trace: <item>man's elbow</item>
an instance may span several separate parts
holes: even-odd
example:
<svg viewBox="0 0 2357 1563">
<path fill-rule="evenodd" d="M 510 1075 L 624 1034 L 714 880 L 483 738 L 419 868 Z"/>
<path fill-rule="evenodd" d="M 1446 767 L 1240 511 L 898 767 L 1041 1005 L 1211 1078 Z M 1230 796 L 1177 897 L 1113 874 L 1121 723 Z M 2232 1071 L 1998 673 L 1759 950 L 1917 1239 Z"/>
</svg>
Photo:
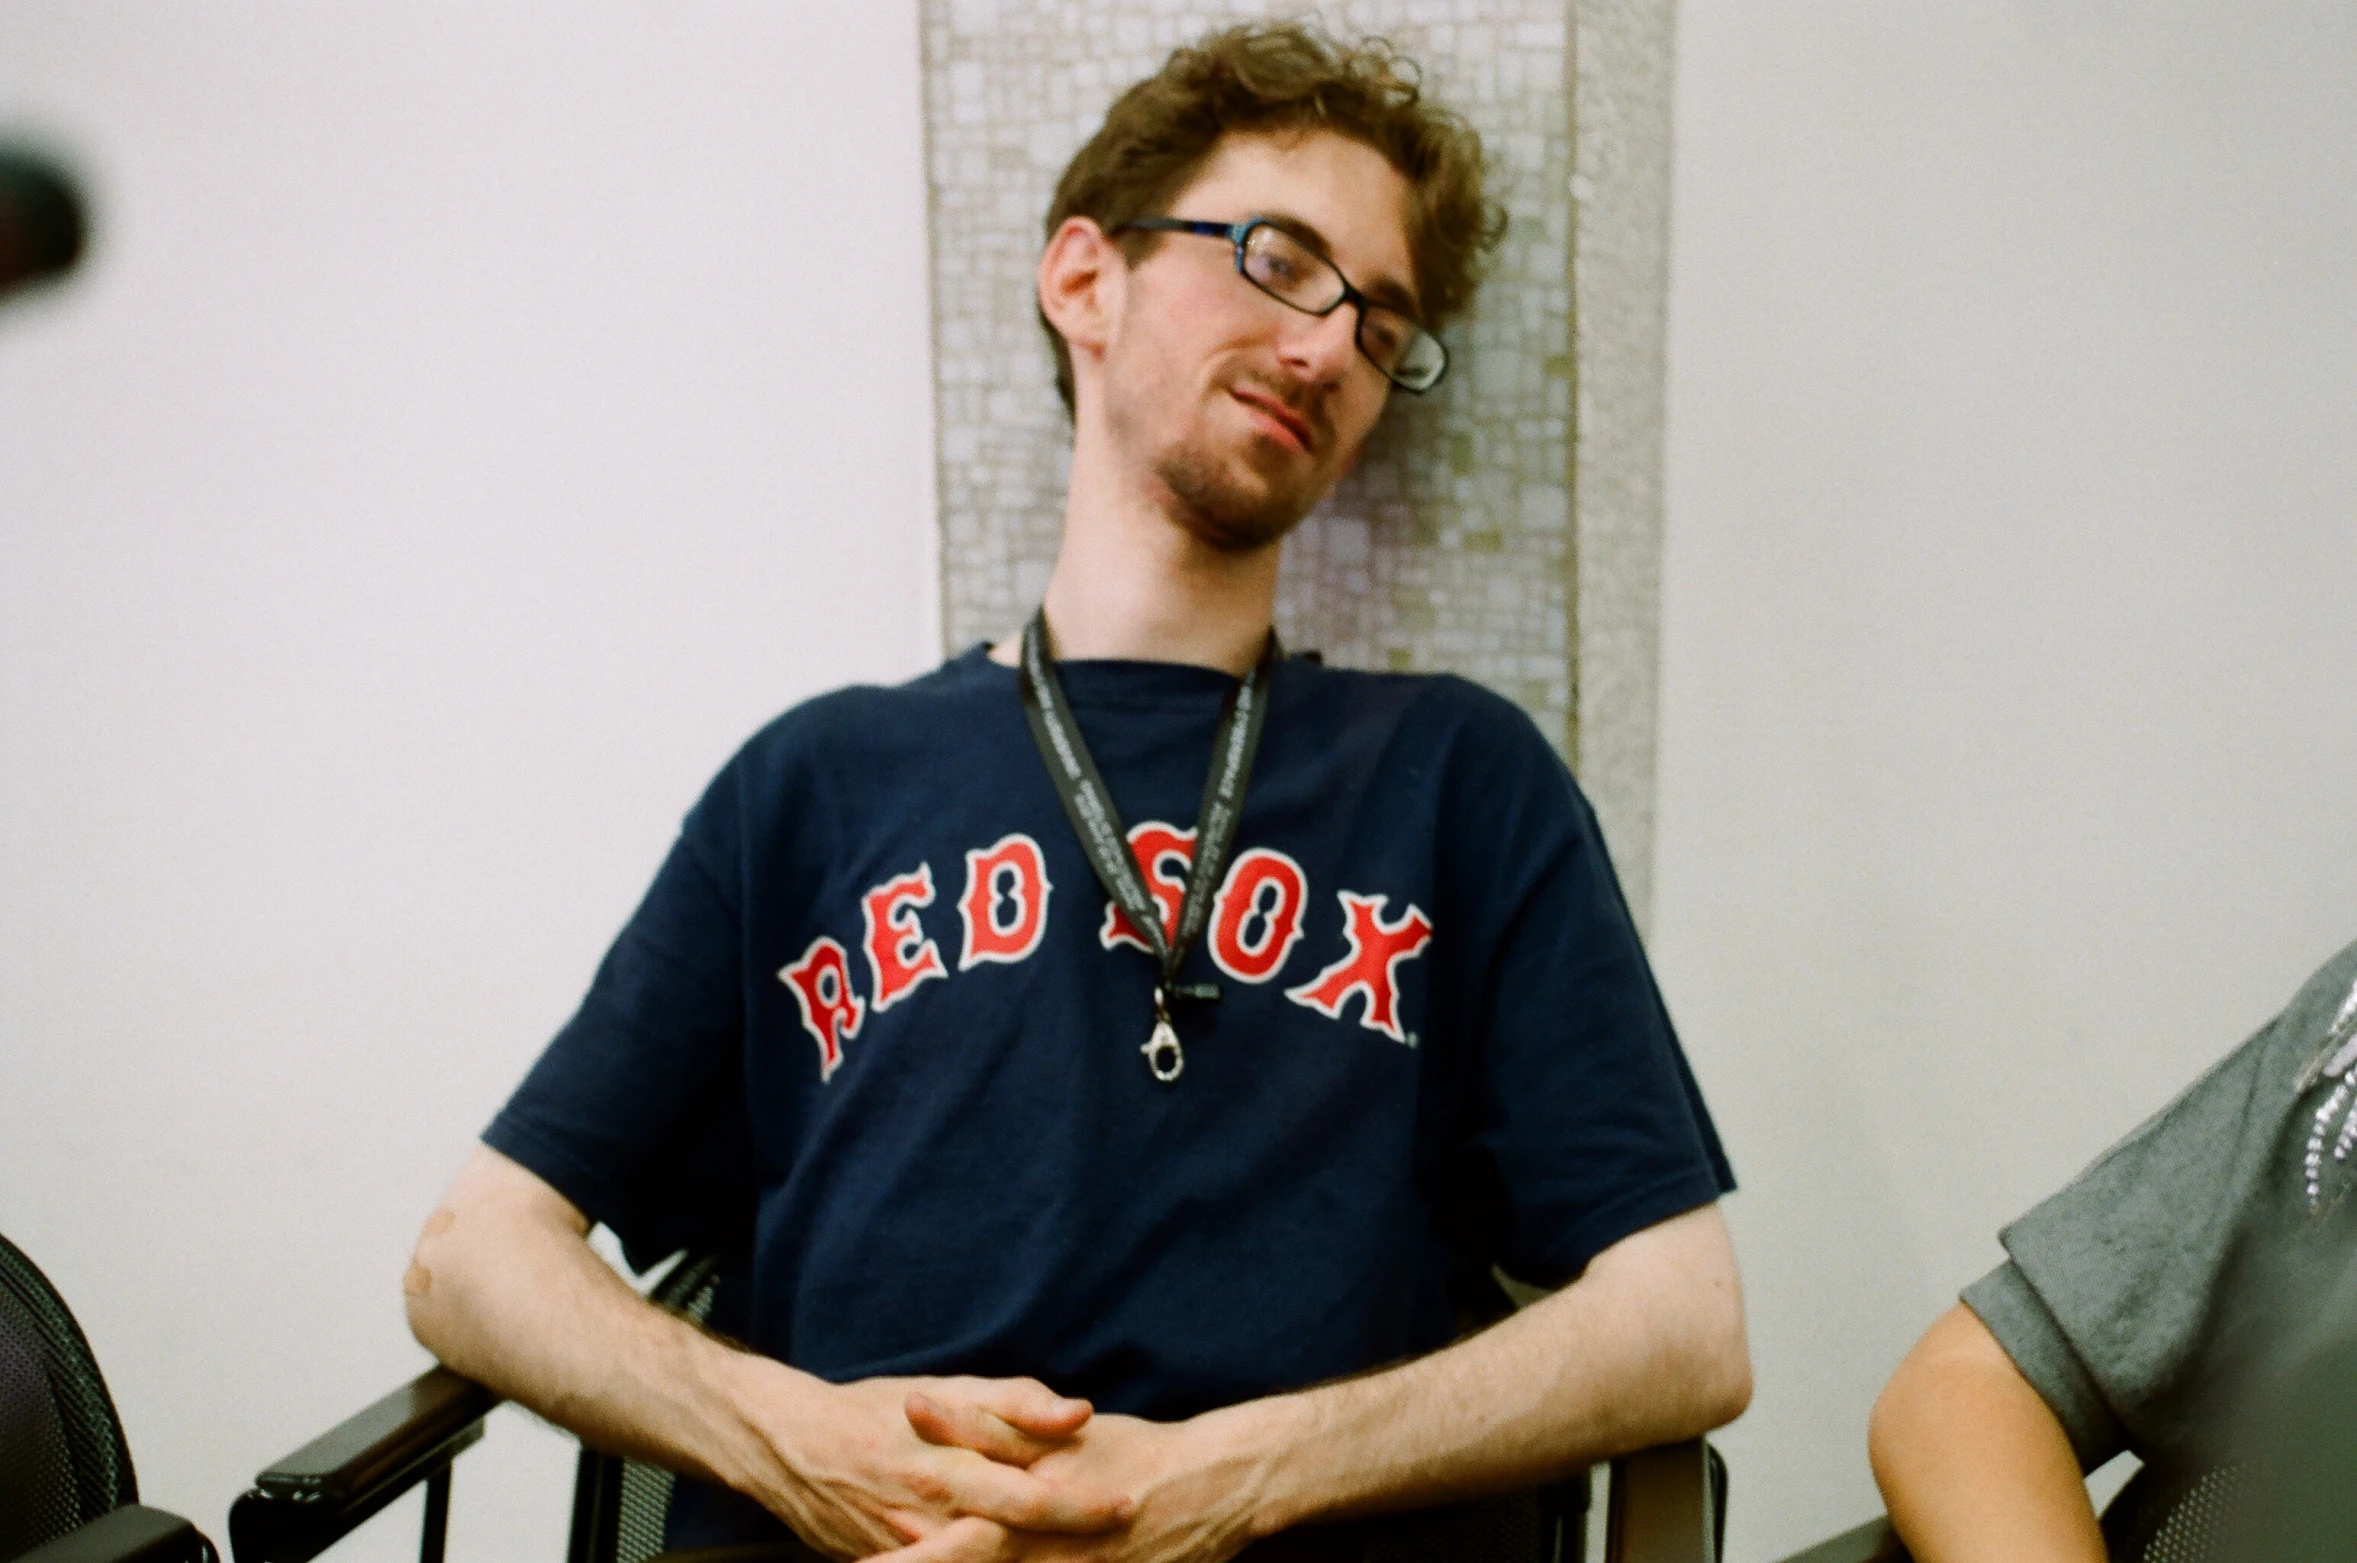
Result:
<svg viewBox="0 0 2357 1563">
<path fill-rule="evenodd" d="M 1753 1380 L 1741 1283 L 1731 1239 L 1717 1205 L 1705 1205 L 1635 1234 L 1597 1256 L 1588 1278 L 1575 1285 L 1602 1284 L 1614 1310 L 1624 1312 L 1645 1346 L 1631 1364 L 1639 1370 L 1637 1393 L 1648 1405 L 1647 1426 L 1638 1430 L 1647 1442 L 1673 1442 L 1700 1435 L 1737 1419 L 1751 1404 Z"/>
<path fill-rule="evenodd" d="M 1689 1310 L 1675 1331 L 1660 1337 L 1639 1381 L 1648 1407 L 1644 1426 L 1631 1429 L 1643 1444 L 1673 1443 L 1700 1436 L 1738 1419 L 1750 1406 L 1754 1385 L 1743 1312 L 1730 1291 L 1719 1294 L 1718 1304 Z"/>
<path fill-rule="evenodd" d="M 1755 1388 L 1746 1331 L 1739 1306 L 1712 1322 L 1712 1329 L 1692 1347 L 1690 1383 L 1693 1387 L 1693 1413 L 1699 1433 L 1732 1423 L 1748 1409 Z"/>
<path fill-rule="evenodd" d="M 1739 1337 L 1728 1353 L 1723 1365 L 1718 1398 L 1711 1415 L 1711 1427 L 1723 1426 L 1742 1416 L 1750 1405 L 1754 1391 L 1754 1380 L 1747 1346 Z"/>
<path fill-rule="evenodd" d="M 478 1146 L 421 1230 L 402 1283 L 405 1316 L 416 1340 L 446 1365 L 468 1376 L 487 1379 L 541 1323 L 546 1300 L 583 1269 L 610 1284 L 620 1284 L 587 1247 L 588 1217 L 537 1175 L 488 1147 Z"/>
<path fill-rule="evenodd" d="M 438 1232 L 435 1223 L 446 1217 L 447 1211 L 438 1210 L 416 1243 L 400 1284 L 406 1321 L 415 1340 L 446 1363 L 450 1358 L 452 1269 L 446 1257 L 435 1252 Z M 438 1283 L 436 1264 L 442 1271 Z"/>
<path fill-rule="evenodd" d="M 1689 1299 L 1685 1347 L 1697 1434 L 1733 1422 L 1750 1407 L 1754 1384 L 1742 1287 L 1732 1244 L 1717 1208 L 1709 1207 L 1681 1220 L 1692 1264 L 1682 1279 Z"/>
<path fill-rule="evenodd" d="M 445 1366 L 469 1377 L 491 1381 L 505 1352 L 501 1342 L 512 1337 L 515 1309 L 502 1295 L 511 1289 L 502 1268 L 512 1263 L 511 1252 L 484 1238 L 491 1235 L 479 1229 L 489 1212 L 469 1210 L 469 1222 L 479 1230 L 453 1232 L 454 1214 L 446 1203 L 428 1219 L 401 1280 L 404 1311 L 413 1338 Z"/>
</svg>

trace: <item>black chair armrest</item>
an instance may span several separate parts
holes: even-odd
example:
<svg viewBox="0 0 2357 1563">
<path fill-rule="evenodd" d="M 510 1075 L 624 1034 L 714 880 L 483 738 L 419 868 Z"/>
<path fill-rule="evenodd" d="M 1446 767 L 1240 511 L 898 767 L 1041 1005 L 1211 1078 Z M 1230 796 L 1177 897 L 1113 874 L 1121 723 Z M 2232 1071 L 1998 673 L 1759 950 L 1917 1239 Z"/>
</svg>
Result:
<svg viewBox="0 0 2357 1563">
<path fill-rule="evenodd" d="M 1911 1556 L 1900 1542 L 1885 1517 L 1877 1518 L 1784 1559 L 1782 1563 L 1912 1563 Z"/>
<path fill-rule="evenodd" d="M 483 1436 L 483 1419 L 501 1400 L 490 1390 L 443 1367 L 431 1369 L 259 1473 L 253 1489 L 232 1504 L 229 1534 L 235 1563 L 305 1563 L 418 1484 L 446 1473 L 453 1459 Z"/>
<path fill-rule="evenodd" d="M 1725 1479 L 1722 1465 L 1700 1438 L 1643 1450 L 1613 1460 L 1610 1465 L 1604 1563 L 1716 1563 L 1721 1542 Z"/>
<path fill-rule="evenodd" d="M 216 1555 L 210 1542 L 185 1519 L 165 1511 L 134 1504 L 124 1506 L 18 1557 L 15 1563 L 212 1563 Z"/>
<path fill-rule="evenodd" d="M 421 1466 L 443 1463 L 480 1437 L 480 1422 L 501 1400 L 494 1392 L 443 1367 L 434 1367 L 275 1463 L 256 1476 L 256 1487 L 264 1493 L 308 1504 L 349 1505 L 392 1483 L 412 1486 Z"/>
</svg>

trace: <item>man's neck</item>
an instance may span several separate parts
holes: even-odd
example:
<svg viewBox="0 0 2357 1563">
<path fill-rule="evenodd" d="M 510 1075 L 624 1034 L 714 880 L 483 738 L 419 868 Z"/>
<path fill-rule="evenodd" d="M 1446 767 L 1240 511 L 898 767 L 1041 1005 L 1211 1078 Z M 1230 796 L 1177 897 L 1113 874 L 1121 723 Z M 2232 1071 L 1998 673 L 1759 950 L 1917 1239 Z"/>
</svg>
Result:
<svg viewBox="0 0 2357 1563">
<path fill-rule="evenodd" d="M 1241 676 L 1260 658 L 1271 627 L 1280 545 L 1238 554 L 1211 548 L 1149 501 L 1113 499 L 1077 471 L 1068 499 L 1064 541 L 1043 598 L 1055 656 L 1060 659 L 1127 659 L 1201 665 Z M 1017 637 L 993 647 L 992 659 L 1011 665 L 1017 660 Z"/>
</svg>

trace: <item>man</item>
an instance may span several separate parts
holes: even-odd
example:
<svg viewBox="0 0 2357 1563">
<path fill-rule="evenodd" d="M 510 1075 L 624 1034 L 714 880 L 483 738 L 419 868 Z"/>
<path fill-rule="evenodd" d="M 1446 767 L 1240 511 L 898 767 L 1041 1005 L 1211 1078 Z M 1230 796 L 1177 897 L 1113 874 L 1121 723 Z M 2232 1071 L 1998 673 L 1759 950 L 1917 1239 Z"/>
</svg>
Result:
<svg viewBox="0 0 2357 1563">
<path fill-rule="evenodd" d="M 1276 655 L 1270 625 L 1281 539 L 1353 463 L 1395 383 L 1428 389 L 1446 363 L 1427 327 L 1463 304 L 1494 227 L 1472 133 L 1421 99 L 1390 53 L 1275 25 L 1213 36 L 1125 95 L 1059 186 L 1038 283 L 1075 429 L 1063 548 L 1032 630 L 895 690 L 848 690 L 807 703 L 755 738 L 710 788 L 576 1017 L 536 1066 L 427 1226 L 406 1285 L 413 1329 L 441 1358 L 587 1437 L 705 1479 L 674 1503 L 673 1544 L 793 1533 L 832 1556 L 1218 1558 L 1303 1521 L 1535 1484 L 1609 1453 L 1697 1433 L 1739 1413 L 1750 1389 L 1733 1257 L 1713 1202 L 1732 1183 L 1645 966 L 1589 811 L 1526 717 L 1462 681 L 1344 673 Z M 583 1244 L 593 1218 L 647 1259 L 683 1245 L 738 1249 L 713 1319 L 744 1351 L 647 1309 Z M 1555 1294 L 1452 1347 L 1449 1287 L 1494 1262 Z"/>
<path fill-rule="evenodd" d="M 2282 1013 L 2056 1194 L 2002 1233 L 2009 1256 L 1932 1327 L 1896 1371 L 1873 1412 L 1869 1453 L 1895 1529 L 1921 1563 L 2006 1559 L 2101 1562 L 2107 1551 L 2081 1475 L 2126 1450 L 2170 1472 L 2196 1472 L 2269 1441 L 2271 1382 L 2291 1363 L 2348 1340 L 2350 1264 L 2357 1251 L 2357 945 L 2325 964 Z"/>
</svg>

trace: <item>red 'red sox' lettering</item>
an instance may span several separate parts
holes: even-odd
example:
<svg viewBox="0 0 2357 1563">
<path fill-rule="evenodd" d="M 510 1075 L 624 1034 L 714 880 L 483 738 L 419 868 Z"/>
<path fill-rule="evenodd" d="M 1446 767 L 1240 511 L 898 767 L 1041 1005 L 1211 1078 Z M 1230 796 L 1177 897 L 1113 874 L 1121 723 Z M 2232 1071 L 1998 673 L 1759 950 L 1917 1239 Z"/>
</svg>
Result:
<svg viewBox="0 0 2357 1563">
<path fill-rule="evenodd" d="M 821 1082 L 830 1081 L 871 1010 L 881 1015 L 929 980 L 951 975 L 942 951 L 917 914 L 937 900 L 930 863 L 922 863 L 873 886 L 858 897 L 864 925 L 860 946 L 871 984 L 865 1001 L 853 987 L 851 954 L 833 938 L 821 935 L 777 975 L 793 994 L 805 1029 L 818 1047 Z M 1411 902 L 1397 920 L 1387 920 L 1388 896 L 1340 890 L 1347 951 L 1306 983 L 1283 990 L 1284 997 L 1339 1023 L 1353 995 L 1363 998 L 1358 1024 L 1404 1044 L 1411 1041 L 1401 1022 L 1400 967 L 1423 952 L 1434 936 L 1430 919 Z M 1259 985 L 1277 977 L 1304 936 L 1307 874 L 1291 856 L 1270 847 L 1240 853 L 1214 897 L 1204 943 L 1217 969 L 1235 980 Z M 1034 837 L 1013 832 L 987 848 L 966 851 L 966 883 L 957 903 L 964 935 L 956 970 L 1029 960 L 1044 943 L 1051 892 L 1043 851 Z M 1198 836 L 1160 821 L 1145 821 L 1128 831 L 1128 844 L 1146 879 L 1167 938 L 1175 933 Z M 1108 904 L 1097 935 L 1103 948 L 1129 947 L 1152 953 L 1119 904 Z"/>
<path fill-rule="evenodd" d="M 1050 889 L 1039 844 L 1026 834 L 1014 833 L 985 849 L 966 852 L 967 882 L 958 907 L 965 930 L 958 970 L 965 971 L 982 962 L 1020 962 L 1035 952 L 1045 931 Z"/>
<path fill-rule="evenodd" d="M 843 1060 L 842 1042 L 858 1034 L 866 1008 L 851 986 L 847 953 L 837 941 L 823 935 L 815 939 L 800 959 L 780 969 L 778 976 L 796 996 L 804 1025 L 818 1044 L 822 1082 L 828 1080 Z"/>
<path fill-rule="evenodd" d="M 1192 862 L 1196 831 L 1177 829 L 1161 821 L 1146 821 L 1128 831 L 1128 842 L 1159 910 L 1166 940 L 1174 936 L 1184 896 L 1185 877 Z M 1118 903 L 1109 899 L 1099 934 L 1101 945 L 1108 950 L 1124 944 L 1152 954 L 1144 938 Z"/>
<path fill-rule="evenodd" d="M 921 863 L 916 871 L 889 879 L 864 894 L 861 902 L 865 928 L 863 945 L 872 978 L 872 1007 L 882 1013 L 928 978 L 944 978 L 948 975 L 937 944 L 924 934 L 916 910 L 934 903 L 935 891 L 928 863 Z"/>
<path fill-rule="evenodd" d="M 1346 916 L 1347 953 L 1308 983 L 1286 991 L 1286 997 L 1339 1021 L 1345 1001 L 1356 991 L 1365 997 L 1359 1023 L 1404 1044 L 1406 1037 L 1398 1021 L 1398 965 L 1421 953 L 1432 936 L 1432 924 L 1412 902 L 1397 923 L 1383 922 L 1387 896 L 1359 895 L 1346 890 L 1337 892 Z"/>
<path fill-rule="evenodd" d="M 1302 910 L 1306 899 L 1306 880 L 1302 868 L 1289 856 L 1273 849 L 1254 848 L 1238 855 L 1213 903 L 1208 942 L 1214 962 L 1223 972 L 1241 981 L 1260 984 L 1275 976 L 1301 935 Z"/>
</svg>

